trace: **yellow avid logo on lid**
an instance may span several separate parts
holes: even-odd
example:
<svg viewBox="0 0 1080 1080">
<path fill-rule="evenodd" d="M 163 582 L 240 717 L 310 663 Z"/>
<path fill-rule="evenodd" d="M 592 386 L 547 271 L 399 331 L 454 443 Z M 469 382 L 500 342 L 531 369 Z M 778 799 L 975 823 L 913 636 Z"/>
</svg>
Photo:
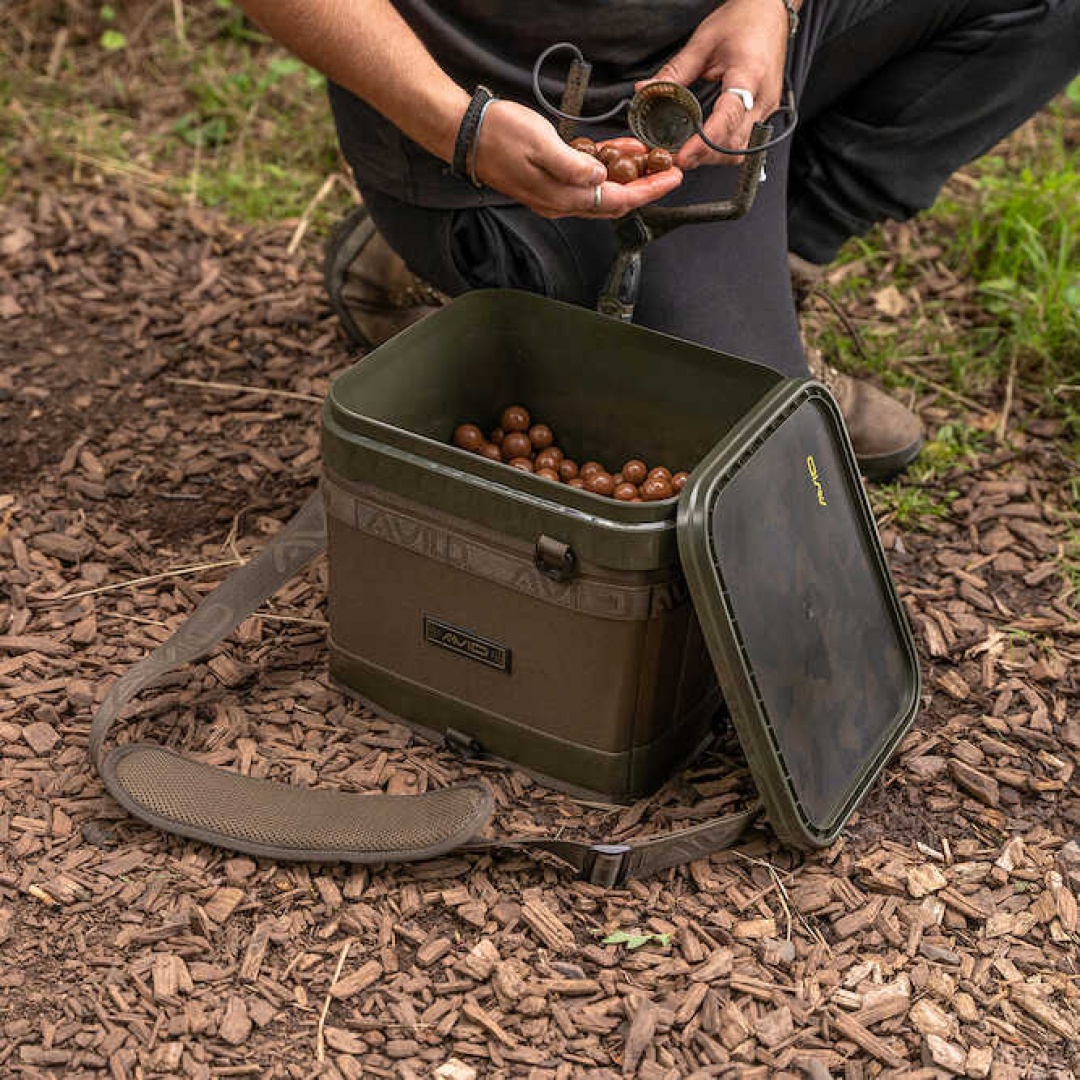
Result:
<svg viewBox="0 0 1080 1080">
<path fill-rule="evenodd" d="M 808 455 L 806 459 L 806 465 L 808 473 L 816 491 L 818 503 L 822 506 L 827 506 L 823 485 L 820 478 L 818 468 L 812 455 Z"/>
</svg>

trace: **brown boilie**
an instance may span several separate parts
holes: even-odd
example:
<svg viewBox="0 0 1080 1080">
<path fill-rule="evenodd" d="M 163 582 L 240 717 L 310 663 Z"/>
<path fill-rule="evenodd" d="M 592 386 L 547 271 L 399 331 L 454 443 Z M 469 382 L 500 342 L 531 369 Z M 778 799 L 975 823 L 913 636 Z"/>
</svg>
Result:
<svg viewBox="0 0 1080 1080">
<path fill-rule="evenodd" d="M 640 487 L 641 498 L 645 501 L 656 501 L 672 497 L 674 491 L 669 481 L 661 477 L 653 477 L 648 479 Z"/>
<path fill-rule="evenodd" d="M 620 157 L 616 158 L 607 165 L 607 176 L 610 181 L 620 184 L 627 184 L 638 178 L 639 174 L 636 164 L 630 157 Z"/>
<path fill-rule="evenodd" d="M 552 430 L 548 425 L 541 423 L 537 423 L 528 428 L 528 435 L 533 449 L 537 451 L 541 451 L 552 447 L 554 440 L 554 436 Z"/>
<path fill-rule="evenodd" d="M 523 407 L 519 405 L 511 405 L 504 410 L 501 417 L 501 427 L 506 433 L 515 432 L 525 432 L 530 428 L 531 418 L 529 412 Z"/>
<path fill-rule="evenodd" d="M 668 150 L 658 147 L 650 150 L 646 156 L 646 174 L 652 174 L 661 172 L 673 167 L 674 161 L 673 156 Z"/>
<path fill-rule="evenodd" d="M 501 412 L 498 425 L 486 436 L 480 426 L 470 422 L 459 424 L 452 433 L 451 443 L 458 448 L 535 475 L 545 480 L 624 502 L 650 502 L 679 496 L 689 476 L 684 470 L 674 473 L 664 465 L 651 468 L 641 458 L 630 458 L 616 471 L 610 472 L 602 462 L 593 458 L 581 465 L 566 456 L 558 445 L 555 431 L 543 421 L 534 422 L 528 409 L 521 405 L 509 405 Z M 637 155 L 644 161 L 646 155 Z"/>
<path fill-rule="evenodd" d="M 620 151 L 615 146 L 606 145 L 597 148 L 595 154 L 599 161 L 607 167 L 611 163 L 617 160 L 622 156 Z"/>
<path fill-rule="evenodd" d="M 538 451 L 535 456 L 535 463 L 537 468 L 548 468 L 557 470 L 560 463 L 563 459 L 562 451 L 558 447 L 550 446 Z"/>
<path fill-rule="evenodd" d="M 629 183 L 643 176 L 650 175 L 665 171 L 673 167 L 674 163 L 673 155 L 668 151 L 661 148 L 653 148 L 646 152 L 636 151 L 625 151 L 609 143 L 596 143 L 586 137 L 579 137 L 570 141 L 569 147 L 595 157 L 606 167 L 608 180 L 621 184 Z"/>
<path fill-rule="evenodd" d="M 519 458 L 531 456 L 532 448 L 529 438 L 523 431 L 509 431 L 505 436 L 501 445 L 501 452 L 504 460 L 508 461 Z"/>
<path fill-rule="evenodd" d="M 607 496 L 611 496 L 614 492 L 615 484 L 611 475 L 606 472 L 601 470 L 591 474 L 585 482 L 585 489 L 593 493 Z"/>
<path fill-rule="evenodd" d="M 454 445 L 470 452 L 479 452 L 486 441 L 480 428 L 473 424 L 461 424 L 454 430 L 453 439 Z"/>
</svg>

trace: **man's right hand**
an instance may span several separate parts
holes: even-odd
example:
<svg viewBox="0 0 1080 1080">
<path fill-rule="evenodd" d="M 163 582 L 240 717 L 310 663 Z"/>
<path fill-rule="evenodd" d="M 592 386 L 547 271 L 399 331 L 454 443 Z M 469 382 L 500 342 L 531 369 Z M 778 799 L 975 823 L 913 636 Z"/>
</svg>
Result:
<svg viewBox="0 0 1080 1080">
<path fill-rule="evenodd" d="M 546 218 L 577 217 L 616 218 L 665 196 L 681 184 L 682 172 L 677 167 L 623 184 L 608 181 L 605 167 L 596 159 L 565 144 L 552 124 L 533 109 L 501 98 L 489 104 L 476 146 L 476 175 L 482 182 Z M 600 207 L 595 209 L 595 191 L 600 185 Z"/>
</svg>

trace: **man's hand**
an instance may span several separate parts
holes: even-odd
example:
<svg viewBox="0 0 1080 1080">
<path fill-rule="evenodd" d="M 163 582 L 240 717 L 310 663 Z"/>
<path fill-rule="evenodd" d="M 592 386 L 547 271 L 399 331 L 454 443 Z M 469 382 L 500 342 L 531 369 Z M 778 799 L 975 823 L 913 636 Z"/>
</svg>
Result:
<svg viewBox="0 0 1080 1080">
<path fill-rule="evenodd" d="M 681 183 L 682 171 L 674 168 L 623 184 L 608 182 L 605 167 L 596 159 L 565 144 L 551 123 L 532 109 L 510 101 L 496 100 L 489 105 L 477 143 L 476 174 L 485 184 L 547 218 L 574 216 L 582 217 L 615 218 L 666 195 Z M 612 141 L 623 150 L 645 150 L 635 139 Z M 600 207 L 595 206 L 596 186 L 600 185 Z"/>
<path fill-rule="evenodd" d="M 744 148 L 748 143 L 753 121 L 762 121 L 774 112 L 780 104 L 789 27 L 786 12 L 781 0 L 728 0 L 702 22 L 683 48 L 658 70 L 654 78 L 687 86 L 701 78 L 722 83 L 722 87 L 749 90 L 754 99 L 754 108 L 748 111 L 738 95 L 722 92 L 704 123 L 705 134 L 714 142 L 731 148 Z M 695 134 L 689 139 L 676 156 L 676 164 L 684 170 L 707 164 L 733 164 L 742 159 L 713 151 Z"/>
<path fill-rule="evenodd" d="M 389 0 L 302 0 L 286 5 L 277 0 L 238 0 L 245 11 L 279 41 L 317 69 L 367 102 L 418 144 L 442 161 L 451 162 L 459 126 L 469 103 L 469 94 L 443 71 Z M 565 145 L 552 125 L 537 112 L 513 102 L 498 100 L 489 105 L 477 144 L 476 174 L 484 183 L 546 217 L 577 216 L 614 218 L 665 195 L 681 182 L 682 173 L 675 168 L 622 185 L 607 182 L 604 167 L 595 159 Z M 601 185 L 599 209 L 595 203 L 596 185 Z"/>
</svg>

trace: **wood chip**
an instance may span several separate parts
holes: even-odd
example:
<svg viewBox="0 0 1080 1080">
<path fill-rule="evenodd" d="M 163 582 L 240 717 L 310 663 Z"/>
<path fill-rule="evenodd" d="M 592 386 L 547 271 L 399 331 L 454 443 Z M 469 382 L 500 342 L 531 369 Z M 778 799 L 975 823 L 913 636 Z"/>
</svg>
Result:
<svg viewBox="0 0 1080 1080">
<path fill-rule="evenodd" d="M 996 780 L 980 771 L 959 761 L 954 760 L 949 762 L 949 771 L 959 787 L 990 807 L 996 808 L 1000 803 L 1000 797 L 999 786 Z"/>
<path fill-rule="evenodd" d="M 956 1023 L 943 1009 L 928 998 L 922 998 L 911 1007 L 909 1014 L 909 1019 L 913 1027 L 922 1034 L 934 1034 L 946 1040 L 955 1033 Z"/>
<path fill-rule="evenodd" d="M 696 982 L 690 986 L 674 1014 L 673 1023 L 677 1026 L 683 1026 L 696 1014 L 709 991 L 709 985 L 705 982 Z"/>
<path fill-rule="evenodd" d="M 363 1039 L 346 1029 L 328 1025 L 322 1030 L 327 1046 L 342 1053 L 358 1055 L 366 1054 L 370 1049 Z"/>
<path fill-rule="evenodd" d="M 453 943 L 449 938 L 439 937 L 426 942 L 416 951 L 416 962 L 422 967 L 429 966 L 448 954 L 453 948 Z"/>
<path fill-rule="evenodd" d="M 46 755 L 60 742 L 60 735 L 49 723 L 42 721 L 27 724 L 22 730 L 22 737 L 35 753 L 39 755 Z"/>
<path fill-rule="evenodd" d="M 523 919 L 546 946 L 559 954 L 565 954 L 574 950 L 576 943 L 572 930 L 544 903 L 536 899 L 530 899 L 523 904 L 521 912 Z"/>
<path fill-rule="evenodd" d="M 925 1064 L 935 1066 L 957 1075 L 964 1075 L 967 1056 L 963 1047 L 933 1034 L 926 1034 L 923 1039 L 923 1060 Z"/>
<path fill-rule="evenodd" d="M 929 863 L 913 867 L 908 871 L 907 880 L 908 893 L 915 898 L 920 898 L 943 888 L 948 884 L 948 880 L 942 871 L 932 864 Z"/>
<path fill-rule="evenodd" d="M 435 1068 L 434 1073 L 436 1080 L 476 1080 L 478 1074 L 476 1069 L 455 1058 L 451 1058 Z"/>
<path fill-rule="evenodd" d="M 243 890 L 233 887 L 224 887 L 217 890 L 204 906 L 207 915 L 214 923 L 222 924 L 229 918 L 243 900 L 244 896 Z"/>
<path fill-rule="evenodd" d="M 219 1037 L 233 1045 L 240 1045 L 247 1040 L 252 1028 L 252 1023 L 248 1014 L 247 1008 L 242 998 L 234 995 L 228 999 L 218 1030 Z"/>
<path fill-rule="evenodd" d="M 710 984 L 731 974 L 733 966 L 733 950 L 726 947 L 719 947 L 713 951 L 703 963 L 692 971 L 690 977 L 692 981 Z"/>
<path fill-rule="evenodd" d="M 157 953 L 154 957 L 152 972 L 154 997 L 156 1001 L 167 1002 L 175 1001 L 179 993 L 190 993 L 195 988 L 186 964 L 181 956 L 165 953 Z"/>
<path fill-rule="evenodd" d="M 983 1080 L 990 1075 L 993 1066 L 994 1058 L 993 1049 L 989 1047 L 974 1047 L 969 1048 L 964 1066 L 964 1075 L 972 1080 Z"/>
<path fill-rule="evenodd" d="M 1063 1015 L 1043 1001 L 1035 990 L 1024 982 L 1010 986 L 1010 1000 L 1054 1035 L 1067 1040 L 1075 1040 L 1078 1036 L 1076 1025 L 1068 1020 Z"/>
<path fill-rule="evenodd" d="M 828 1014 L 830 1023 L 841 1035 L 863 1049 L 872 1056 L 893 1068 L 902 1068 L 907 1060 L 857 1021 L 835 1009 L 830 1009 Z"/>
<path fill-rule="evenodd" d="M 482 1027 L 502 1044 L 508 1047 L 513 1047 L 517 1045 L 517 1040 L 509 1033 L 485 1010 L 475 1001 L 467 999 L 462 1007 L 462 1014 Z"/>
<path fill-rule="evenodd" d="M 253 930 L 241 960 L 239 972 L 241 978 L 246 981 L 253 981 L 258 978 L 269 943 L 271 934 L 275 930 L 276 920 L 265 920 L 258 923 Z"/>
<path fill-rule="evenodd" d="M 70 655 L 72 651 L 70 645 L 63 640 L 42 635 L 10 635 L 0 634 L 0 653 L 7 652 L 16 654 L 30 652 L 39 653 L 45 656 L 65 656 Z"/>
<path fill-rule="evenodd" d="M 381 978 L 383 974 L 382 964 L 377 960 L 372 959 L 366 962 L 355 971 L 341 978 L 330 990 L 330 994 L 334 999 L 341 1000 L 351 997 L 366 990 Z"/>
<path fill-rule="evenodd" d="M 630 1029 L 627 1037 L 623 1055 L 623 1076 L 634 1076 L 646 1048 L 651 1044 L 656 1029 L 658 1014 L 657 1006 L 651 1000 L 642 998 L 632 1012 Z"/>
<path fill-rule="evenodd" d="M 755 1034 L 764 1045 L 770 1048 L 776 1047 L 794 1033 L 794 1027 L 791 1010 L 786 1006 L 782 1006 L 760 1016 L 754 1024 Z"/>
<path fill-rule="evenodd" d="M 771 938 L 776 936 L 776 922 L 772 917 L 737 921 L 731 931 L 736 938 L 749 939 Z"/>
</svg>

